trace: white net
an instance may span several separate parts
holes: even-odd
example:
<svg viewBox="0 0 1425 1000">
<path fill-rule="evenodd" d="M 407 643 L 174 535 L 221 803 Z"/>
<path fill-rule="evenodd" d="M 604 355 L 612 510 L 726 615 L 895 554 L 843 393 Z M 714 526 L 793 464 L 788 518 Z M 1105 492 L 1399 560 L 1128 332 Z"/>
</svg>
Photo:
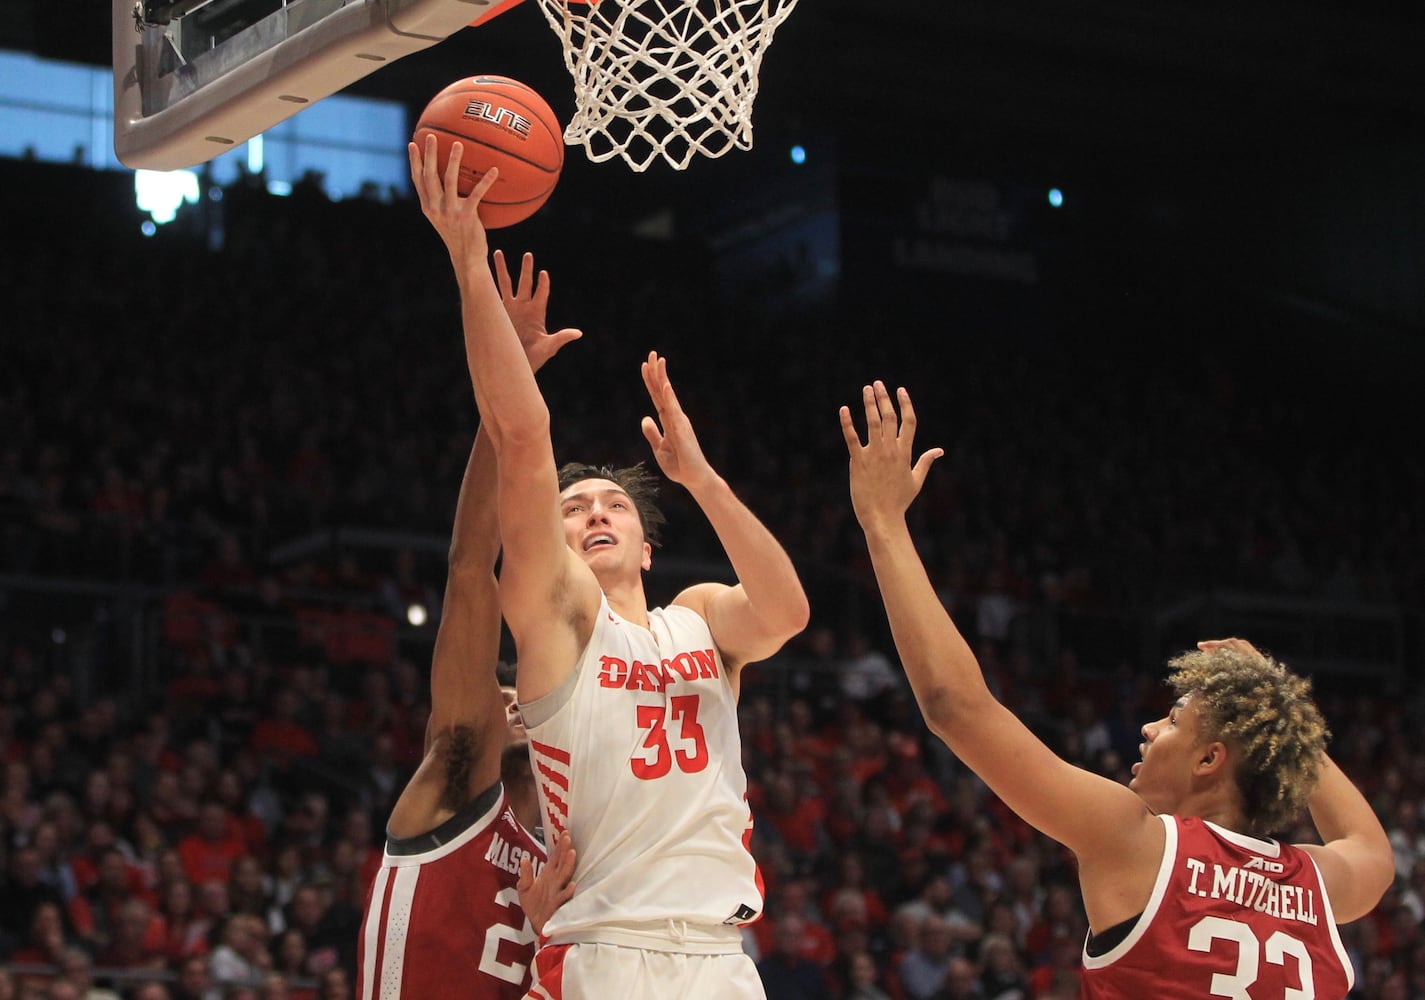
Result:
<svg viewBox="0 0 1425 1000">
<path fill-rule="evenodd" d="M 752 113 L 762 56 L 797 0 L 600 0 L 587 4 L 572 0 L 539 0 L 540 7 L 564 46 L 566 65 L 575 83 L 576 111 L 565 131 L 566 144 L 583 146 L 589 159 L 597 163 L 619 155 L 640 173 L 660 156 L 676 169 L 684 169 L 695 155 L 718 157 L 733 149 L 752 148 Z"/>
</svg>

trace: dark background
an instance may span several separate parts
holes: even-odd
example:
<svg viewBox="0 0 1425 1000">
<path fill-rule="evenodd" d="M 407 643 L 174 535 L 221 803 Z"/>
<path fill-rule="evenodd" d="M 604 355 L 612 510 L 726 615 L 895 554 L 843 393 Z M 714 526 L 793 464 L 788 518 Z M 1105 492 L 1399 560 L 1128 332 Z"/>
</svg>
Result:
<svg viewBox="0 0 1425 1000">
<path fill-rule="evenodd" d="M 1407 2 L 1134 3 L 1118 0 L 1049 5 L 1028 0 L 895 3 L 804 0 L 780 30 L 765 59 L 755 116 L 757 147 L 675 172 L 661 162 L 635 176 L 618 160 L 595 167 L 573 152 L 553 212 L 599 214 L 600 225 L 649 226 L 726 245 L 728 231 L 769 225 L 769 208 L 804 196 L 836 209 L 843 251 L 853 266 L 886 259 L 895 240 L 913 235 L 915 207 L 932 199 L 933 178 L 989 182 L 1014 223 L 1007 247 L 1033 255 L 1042 287 L 1062 275 L 1101 317 L 1110 307 L 1103 296 L 1133 296 L 1149 282 L 1172 294 L 1203 280 L 1280 303 L 1389 350 L 1400 333 L 1425 328 L 1425 198 L 1419 182 L 1425 170 L 1425 6 Z M 350 92 L 402 99 L 415 110 L 448 81 L 477 71 L 509 74 L 540 88 L 563 119 L 572 111 L 572 90 L 553 34 L 534 3 L 527 3 L 360 80 Z M 0 44 L 99 65 L 110 61 L 109 25 L 102 17 L 59 17 L 51 4 L 12 0 L 0 25 Z M 1066 191 L 1062 212 L 1044 212 L 1041 199 L 1051 185 Z M 808 147 L 807 169 L 792 170 L 785 153 L 794 142 Z M 867 276 L 893 282 L 904 267 Z M 975 242 L 975 224 L 951 237 Z M 963 187 L 949 201 L 964 209 Z"/>
<path fill-rule="evenodd" d="M 977 0 L 888 4 L 802 0 L 767 51 L 756 108 L 755 148 L 674 171 L 661 162 L 638 174 L 617 160 L 595 165 L 570 149 L 560 186 L 539 216 L 495 236 L 507 250 L 535 249 L 559 281 L 552 320 L 583 325 L 622 410 L 593 411 L 577 371 L 549 375 L 561 446 L 619 448 L 616 460 L 646 458 L 635 428 L 642 401 L 633 366 L 651 346 L 670 354 L 687 402 L 770 518 L 788 516 L 777 478 L 813 468 L 818 500 L 844 509 L 844 457 L 833 414 L 870 377 L 905 383 L 920 400 L 926 444 L 1004 439 L 999 463 L 1051 474 L 1113 469 L 1074 488 L 1110 511 L 1150 496 L 1159 522 L 1242 514 L 1264 487 L 1306 497 L 1293 475 L 1311 476 L 1315 511 L 1291 528 L 1302 539 L 1348 524 L 1351 540 L 1311 557 L 1323 577 L 1340 547 L 1383 551 L 1403 567 L 1420 545 L 1419 375 L 1425 351 L 1425 6 L 1415 3 L 1034 2 Z M 151 254 L 132 298 L 168 322 L 165 288 L 219 303 L 210 320 L 244 315 L 245 364 L 277 345 L 319 365 L 321 302 L 359 272 L 376 302 L 400 300 L 417 313 L 391 322 L 408 339 L 414 326 L 457 322 L 444 256 L 413 205 L 341 214 L 271 199 L 265 207 L 228 199 L 226 256 L 206 266 L 181 240 L 202 240 L 203 219 L 156 251 L 112 250 L 106 266 L 124 271 Z M 555 37 L 532 2 L 362 79 L 351 92 L 405 100 L 413 113 L 449 81 L 471 73 L 501 73 L 531 82 L 566 119 L 573 95 Z M 104 66 L 111 56 L 107 18 L 65 16 L 40 3 L 8 3 L 0 44 Z M 306 237 L 304 225 L 391 262 L 388 273 L 288 269 L 299 316 L 264 315 L 255 301 Z M 1142 570 L 1151 590 L 1120 583 L 1115 594 L 1149 604 L 1158 594 L 1224 582 L 1163 559 L 1161 536 L 1139 553 L 1125 545 L 1101 572 L 1123 580 Z M 77 225 L 33 225 L 22 238 L 62 259 L 87 225 L 135 226 L 122 202 L 126 177 L 91 182 Z M 406 525 L 442 535 L 458 468 L 427 484 L 426 515 Z M 1065 529 L 1080 550 L 1106 550 L 1123 518 L 1115 515 Z M 392 364 L 461 366 L 457 343 L 417 344 Z M 1036 521 L 1037 511 L 1008 509 L 987 500 L 980 527 L 991 537 L 1005 515 Z M 35 280 L 56 282 L 44 302 L 66 301 L 65 272 L 51 268 Z M 1199 489 L 1197 476 L 1231 476 L 1232 489 Z M 1250 515 L 1281 521 L 1275 499 Z M 1419 570 L 1394 595 L 1419 595 Z M 795 142 L 809 151 L 800 167 L 786 153 Z M 1062 209 L 1046 203 L 1051 185 L 1065 192 Z M 607 419 L 618 433 L 591 432 L 593 419 Z M 768 436 L 748 458 L 746 434 Z M 1188 494 L 1186 512 L 1160 498 Z M 1032 530 L 1011 543 L 1032 549 Z"/>
</svg>

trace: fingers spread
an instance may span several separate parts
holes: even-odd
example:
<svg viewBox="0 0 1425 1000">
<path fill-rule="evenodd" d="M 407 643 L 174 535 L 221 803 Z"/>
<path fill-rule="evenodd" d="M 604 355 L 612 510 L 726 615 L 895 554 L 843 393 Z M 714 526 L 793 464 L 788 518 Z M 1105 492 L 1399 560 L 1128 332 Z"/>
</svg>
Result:
<svg viewBox="0 0 1425 1000">
<path fill-rule="evenodd" d="M 484 174 L 480 175 L 468 197 L 475 202 L 481 200 L 494 184 L 498 177 L 498 168 L 491 166 Z M 456 155 L 452 151 L 452 159 Z"/>
<path fill-rule="evenodd" d="M 913 441 L 916 425 L 915 412 L 908 391 L 902 387 L 897 390 L 900 411 L 901 433 L 908 442 Z"/>
<path fill-rule="evenodd" d="M 839 408 L 838 415 L 843 437 L 850 453 L 854 456 L 857 451 L 863 446 L 851 416 L 849 407 L 843 405 Z"/>
<path fill-rule="evenodd" d="M 867 444 L 880 433 L 881 418 L 879 409 L 877 405 L 873 385 L 863 385 L 862 393 L 867 432 Z"/>
<path fill-rule="evenodd" d="M 452 143 L 446 167 L 444 179 L 444 191 L 452 197 L 458 195 L 458 187 L 460 162 L 463 152 L 463 145 L 457 141 Z M 434 136 L 429 136 L 427 142 L 429 166 L 432 178 L 436 171 L 435 140 Z"/>
<path fill-rule="evenodd" d="M 493 254 L 498 288 L 502 298 L 508 300 L 513 296 L 510 276 L 506 260 L 503 251 L 496 249 Z"/>
<path fill-rule="evenodd" d="M 875 400 L 881 422 L 882 432 L 885 433 L 888 429 L 893 432 L 898 430 L 898 420 L 894 405 L 884 383 L 878 380 L 874 384 Z"/>
</svg>

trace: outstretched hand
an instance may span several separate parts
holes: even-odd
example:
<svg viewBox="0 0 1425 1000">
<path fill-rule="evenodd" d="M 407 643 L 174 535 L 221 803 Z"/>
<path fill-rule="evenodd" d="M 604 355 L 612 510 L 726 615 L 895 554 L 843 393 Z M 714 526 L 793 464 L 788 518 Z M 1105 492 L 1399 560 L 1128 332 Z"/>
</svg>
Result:
<svg viewBox="0 0 1425 1000">
<path fill-rule="evenodd" d="M 528 358 L 532 371 L 536 372 L 565 345 L 582 337 L 582 331 L 574 328 L 564 328 L 552 334 L 548 333 L 546 325 L 547 306 L 550 294 L 550 279 L 547 270 L 535 270 L 533 253 L 523 254 L 518 282 L 513 284 L 503 251 L 497 250 L 493 254 L 495 273 L 503 304 Z"/>
<path fill-rule="evenodd" d="M 864 386 L 862 392 L 868 440 L 862 444 L 847 405 L 840 408 L 839 417 L 850 460 L 850 484 L 854 511 L 864 529 L 893 518 L 901 518 L 922 487 L 932 464 L 945 453 L 941 448 L 929 449 L 912 465 L 913 444 L 917 421 L 909 393 L 903 388 L 897 389 L 900 414 L 884 383 L 878 380 L 872 385 Z"/>
<path fill-rule="evenodd" d="M 479 203 L 496 181 L 499 171 L 493 166 L 479 177 L 469 194 L 462 196 L 458 191 L 460 165 L 464 146 L 458 141 L 453 143 L 443 177 L 438 169 L 436 140 L 433 135 L 426 135 L 423 148 L 414 141 L 407 144 L 412 180 L 423 212 L 446 244 L 457 270 L 475 261 L 483 262 L 488 252 L 486 230 L 478 214 Z"/>
<path fill-rule="evenodd" d="M 545 923 L 558 907 L 571 898 L 576 890 L 572 878 L 577 858 L 570 835 L 566 832 L 560 835 L 549 858 L 537 877 L 533 874 L 531 861 L 527 855 L 521 857 L 519 863 L 520 869 L 516 888 L 520 898 L 521 906 L 536 933 L 541 935 Z"/>
<path fill-rule="evenodd" d="M 703 453 L 692 427 L 677 398 L 667 374 L 667 359 L 652 351 L 640 367 L 644 382 L 658 417 L 645 416 L 640 423 L 643 435 L 653 449 L 654 457 L 663 473 L 671 480 L 691 490 L 699 483 L 716 475 Z"/>
</svg>

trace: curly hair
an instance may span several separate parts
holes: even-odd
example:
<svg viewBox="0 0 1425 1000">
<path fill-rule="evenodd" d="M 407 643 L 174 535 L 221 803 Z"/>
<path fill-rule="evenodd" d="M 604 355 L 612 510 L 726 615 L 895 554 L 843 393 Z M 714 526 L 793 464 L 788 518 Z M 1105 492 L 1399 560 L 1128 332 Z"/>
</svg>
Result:
<svg viewBox="0 0 1425 1000">
<path fill-rule="evenodd" d="M 1310 681 L 1294 674 L 1271 656 L 1221 648 L 1183 652 L 1169 661 L 1168 683 L 1178 697 L 1191 696 L 1201 715 L 1204 737 L 1223 740 L 1236 750 L 1239 760 L 1235 777 L 1240 790 L 1251 835 L 1266 836 L 1283 830 L 1298 818 L 1318 780 L 1320 756 L 1330 735 L 1323 717 L 1312 698 Z"/>
<path fill-rule="evenodd" d="M 657 548 L 661 543 L 661 528 L 666 522 L 666 517 L 654 502 L 659 492 L 659 481 L 641 462 L 633 466 L 615 469 L 608 466 L 596 466 L 582 463 L 570 462 L 561 467 L 558 474 L 558 488 L 561 492 L 576 482 L 587 479 L 605 479 L 616 483 L 631 499 L 638 513 L 646 541 Z"/>
</svg>

